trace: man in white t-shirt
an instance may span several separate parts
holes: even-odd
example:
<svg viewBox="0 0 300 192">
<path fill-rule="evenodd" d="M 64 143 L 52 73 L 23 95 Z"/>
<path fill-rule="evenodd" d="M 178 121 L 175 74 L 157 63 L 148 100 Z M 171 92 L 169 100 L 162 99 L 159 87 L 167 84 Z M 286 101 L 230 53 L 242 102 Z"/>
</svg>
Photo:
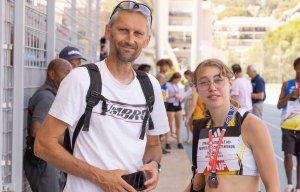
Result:
<svg viewBox="0 0 300 192">
<path fill-rule="evenodd" d="M 86 109 L 86 94 L 90 84 L 90 78 L 86 67 L 74 68 L 61 84 L 54 102 L 37 136 L 35 144 L 35 154 L 44 159 L 68 174 L 67 181 L 64 192 L 80 192 L 84 191 L 95 192 L 136 191 L 120 177 L 120 176 L 138 171 L 144 171 L 148 180 L 144 183 L 148 187 L 147 191 L 153 190 L 157 185 L 160 166 L 161 151 L 159 135 L 168 132 L 169 128 L 159 83 L 153 76 L 149 75 L 154 91 L 155 100 L 151 116 L 154 126 L 153 130 L 146 129 L 146 136 L 144 140 L 138 139 L 141 133 L 143 120 L 146 109 L 146 101 L 140 84 L 132 67 L 135 60 L 140 54 L 143 48 L 147 47 L 150 40 L 151 10 L 143 4 L 127 1 L 117 5 L 105 30 L 105 37 L 110 43 L 110 53 L 106 59 L 95 64 L 99 67 L 102 78 L 102 94 L 107 100 L 107 111 L 105 116 L 100 114 L 102 110 L 102 100 L 93 108 L 89 130 L 80 132 L 75 143 L 73 156 L 66 151 L 58 142 L 59 136 L 63 134 L 67 126 L 72 137 L 72 135 L 79 119 Z"/>
<path fill-rule="evenodd" d="M 252 109 L 252 102 L 251 97 L 252 89 L 253 89 L 250 81 L 243 77 L 241 66 L 239 64 L 235 64 L 231 66 L 234 74 L 235 74 L 235 78 L 232 89 L 231 90 L 231 96 L 233 96 L 236 101 L 238 101 L 242 108 L 246 109 L 247 111 L 251 111 Z"/>
</svg>

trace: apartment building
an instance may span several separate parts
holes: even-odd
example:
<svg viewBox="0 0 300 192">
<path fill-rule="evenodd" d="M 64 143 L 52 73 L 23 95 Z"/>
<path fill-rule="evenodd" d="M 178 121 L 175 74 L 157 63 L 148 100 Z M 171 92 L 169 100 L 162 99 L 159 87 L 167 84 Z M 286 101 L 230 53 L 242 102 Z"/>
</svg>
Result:
<svg viewBox="0 0 300 192">
<path fill-rule="evenodd" d="M 265 36 L 266 30 L 272 30 L 278 27 L 279 23 L 275 18 L 271 17 L 227 17 L 214 23 L 214 37 L 225 40 L 222 47 L 227 47 L 232 50 L 247 50 L 256 45 L 261 43 L 261 41 Z"/>
<path fill-rule="evenodd" d="M 186 64 L 190 63 L 191 53 L 192 31 L 192 18 L 193 4 L 193 0 L 169 0 L 169 14 L 168 35 L 168 39 L 171 46 L 176 56 L 179 61 L 179 64 Z M 205 46 L 209 46 L 212 45 L 213 39 L 213 23 L 212 6 L 212 2 L 209 0 L 205 1 L 202 1 L 202 17 L 201 21 L 202 28 L 201 32 L 202 40 L 202 44 L 203 50 Z"/>
</svg>

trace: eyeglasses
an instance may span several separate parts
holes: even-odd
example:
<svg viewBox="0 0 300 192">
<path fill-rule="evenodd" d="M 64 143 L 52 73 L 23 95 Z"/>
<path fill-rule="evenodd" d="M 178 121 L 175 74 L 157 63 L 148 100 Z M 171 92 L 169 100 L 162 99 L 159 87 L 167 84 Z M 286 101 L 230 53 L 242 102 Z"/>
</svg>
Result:
<svg viewBox="0 0 300 192">
<path fill-rule="evenodd" d="M 138 3 L 131 1 L 123 1 L 121 2 L 116 6 L 111 15 L 110 18 L 111 19 L 114 14 L 119 10 L 117 9 L 125 9 L 123 10 L 130 9 L 137 9 L 142 12 L 145 16 L 150 17 L 150 29 L 152 25 L 152 13 L 149 7 L 144 4 Z"/>
<path fill-rule="evenodd" d="M 208 79 L 204 79 L 202 80 L 198 80 L 197 83 L 197 87 L 202 91 L 207 91 L 211 85 L 211 81 L 208 80 Z M 215 87 L 215 88 L 219 89 L 223 87 L 225 84 L 225 78 L 222 78 L 221 77 L 213 79 L 213 84 Z"/>
</svg>

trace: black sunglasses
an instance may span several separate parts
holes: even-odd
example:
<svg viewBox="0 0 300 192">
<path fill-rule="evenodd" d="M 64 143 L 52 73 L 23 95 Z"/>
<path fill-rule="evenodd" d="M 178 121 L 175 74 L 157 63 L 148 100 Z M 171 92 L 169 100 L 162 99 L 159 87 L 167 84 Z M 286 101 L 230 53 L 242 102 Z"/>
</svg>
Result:
<svg viewBox="0 0 300 192">
<path fill-rule="evenodd" d="M 142 12 L 145 16 L 150 17 L 150 29 L 152 25 L 152 13 L 149 7 L 144 4 L 138 3 L 131 1 L 123 1 L 121 2 L 116 6 L 111 15 L 110 18 L 111 19 L 114 14 L 119 10 L 117 9 L 137 9 Z"/>
</svg>

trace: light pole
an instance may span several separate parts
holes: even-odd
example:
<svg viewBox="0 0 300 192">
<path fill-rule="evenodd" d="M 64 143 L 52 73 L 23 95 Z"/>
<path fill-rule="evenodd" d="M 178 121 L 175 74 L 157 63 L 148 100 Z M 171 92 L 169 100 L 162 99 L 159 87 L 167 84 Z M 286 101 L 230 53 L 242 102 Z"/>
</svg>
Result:
<svg viewBox="0 0 300 192">
<path fill-rule="evenodd" d="M 235 49 L 235 51 L 240 53 L 240 63 L 242 70 L 243 68 L 243 56 L 244 52 L 248 51 L 244 49 Z"/>
</svg>

